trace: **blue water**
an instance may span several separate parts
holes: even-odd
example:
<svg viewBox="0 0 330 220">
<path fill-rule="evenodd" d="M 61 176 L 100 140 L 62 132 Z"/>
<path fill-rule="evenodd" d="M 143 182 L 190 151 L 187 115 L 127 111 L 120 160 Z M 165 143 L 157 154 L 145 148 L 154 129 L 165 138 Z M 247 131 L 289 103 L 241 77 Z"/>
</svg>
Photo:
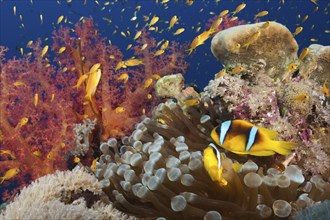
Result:
<svg viewBox="0 0 330 220">
<path fill-rule="evenodd" d="M 133 43 L 133 39 L 127 39 L 120 35 L 121 31 L 130 30 L 134 37 L 136 23 L 139 22 L 139 28 L 144 26 L 143 15 L 156 15 L 161 18 L 157 25 L 160 29 L 169 27 L 163 22 L 170 20 L 174 14 L 180 18 L 179 23 L 173 27 L 173 31 L 169 32 L 165 31 L 161 34 L 152 32 L 152 36 L 159 40 L 163 39 L 175 40 L 181 43 L 190 43 L 197 35 L 191 26 L 197 27 L 197 22 L 201 23 L 202 30 L 209 19 L 226 9 L 234 11 L 237 6 L 243 2 L 247 4 L 244 10 L 239 13 L 238 18 L 254 23 L 253 18 L 256 13 L 263 10 L 268 10 L 269 14 L 260 20 L 265 21 L 270 20 L 279 22 L 285 25 L 293 32 L 300 25 L 305 29 L 296 38 L 300 48 L 308 47 L 311 43 L 310 38 L 318 39 L 317 44 L 330 45 L 330 33 L 325 33 L 325 30 L 329 30 L 329 14 L 330 0 L 318 0 L 319 10 L 313 14 L 316 5 L 309 0 L 285 0 L 283 5 L 281 0 L 222 0 L 218 2 L 214 0 L 206 1 L 196 0 L 191 6 L 187 6 L 184 1 L 171 0 L 166 4 L 161 4 L 161 0 L 157 5 L 155 0 L 149 1 L 130 0 L 126 1 L 109 1 L 111 5 L 103 6 L 107 1 L 99 1 L 87 0 L 84 6 L 84 0 L 72 0 L 71 4 L 66 1 L 44 0 L 0 0 L 0 11 L 1 21 L 0 44 L 9 47 L 8 57 L 21 56 L 19 48 L 24 47 L 29 40 L 36 40 L 37 38 L 48 39 L 45 43 L 51 44 L 51 34 L 54 29 L 59 27 L 56 23 L 58 16 L 65 15 L 72 24 L 62 22 L 61 25 L 71 26 L 78 21 L 81 16 L 93 18 L 103 36 L 111 40 L 113 44 L 119 46 L 128 58 L 132 53 L 125 50 L 128 44 Z M 194 54 L 188 57 L 190 64 L 186 78 L 186 83 L 194 82 L 202 89 L 208 82 L 221 68 L 221 64 L 214 58 L 210 50 L 210 38 L 204 45 L 200 46 Z M 141 5 L 141 9 L 137 14 L 137 21 L 130 21 L 137 5 Z M 171 34 L 179 27 L 184 27 L 186 31 L 176 37 Z M 309 18 L 301 25 L 302 17 L 309 14 Z M 113 22 L 108 24 L 102 17 L 110 18 Z M 17 9 L 16 17 L 12 12 L 15 5 Z M 117 34 L 111 35 L 118 25 Z M 43 24 L 40 20 L 40 13 L 43 17 Z M 19 17 L 20 13 L 23 18 L 21 22 Z"/>
</svg>

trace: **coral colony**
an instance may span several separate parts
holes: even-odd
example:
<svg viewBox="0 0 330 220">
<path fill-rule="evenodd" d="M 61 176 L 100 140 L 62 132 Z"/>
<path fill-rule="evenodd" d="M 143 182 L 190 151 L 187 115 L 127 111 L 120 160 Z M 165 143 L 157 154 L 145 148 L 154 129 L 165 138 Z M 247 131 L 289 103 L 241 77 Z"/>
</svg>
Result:
<svg viewBox="0 0 330 220">
<path fill-rule="evenodd" d="M 200 94 L 190 87 L 184 87 L 183 75 L 187 67 L 184 57 L 183 48 L 174 42 L 170 42 L 159 51 L 155 42 L 143 28 L 135 48 L 135 59 L 127 59 L 115 46 L 107 44 L 105 39 L 100 37 L 91 19 L 85 19 L 75 27 L 74 37 L 68 28 L 62 28 L 53 34 L 56 66 L 50 62 L 40 41 L 30 45 L 33 50 L 33 56 L 25 56 L 20 59 L 4 60 L 5 48 L 1 48 L 1 112 L 1 149 L 10 149 L 5 159 L 0 162 L 0 168 L 7 171 L 3 188 L 13 181 L 19 186 L 25 186 L 32 180 L 38 179 L 21 191 L 2 211 L 0 219 L 55 218 L 86 219 L 133 219 L 137 218 L 158 219 L 302 219 L 318 215 L 319 219 L 329 219 L 330 179 L 329 99 L 325 79 L 329 79 L 330 46 L 312 45 L 297 56 L 298 46 L 292 35 L 286 27 L 276 22 L 266 22 L 236 26 L 220 31 L 213 37 L 211 50 L 224 67 Z M 66 162 L 69 154 L 74 157 L 77 165 L 72 171 L 57 171 L 66 169 Z M 213 23 L 208 30 L 215 31 Z M 92 86 L 99 82 L 98 88 Z M 147 49 L 141 49 L 147 43 Z"/>
</svg>

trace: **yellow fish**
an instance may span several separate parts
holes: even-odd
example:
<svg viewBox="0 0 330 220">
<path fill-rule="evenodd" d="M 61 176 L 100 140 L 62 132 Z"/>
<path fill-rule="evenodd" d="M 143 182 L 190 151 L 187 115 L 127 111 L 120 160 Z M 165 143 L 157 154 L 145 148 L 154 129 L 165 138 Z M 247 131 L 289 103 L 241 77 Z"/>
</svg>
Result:
<svg viewBox="0 0 330 220">
<path fill-rule="evenodd" d="M 95 158 L 92 162 L 91 167 L 92 171 L 95 171 L 96 169 L 96 164 L 99 158 Z"/>
<path fill-rule="evenodd" d="M 294 100 L 299 101 L 307 101 L 311 98 L 310 97 L 307 93 L 302 93 L 294 96 Z"/>
<path fill-rule="evenodd" d="M 15 153 L 10 150 L 0 150 L 0 155 L 4 155 L 5 154 L 9 155 L 12 159 L 16 159 Z"/>
<path fill-rule="evenodd" d="M 184 28 L 181 28 L 177 29 L 175 33 L 172 35 L 178 35 L 184 32 L 185 29 Z"/>
<path fill-rule="evenodd" d="M 84 75 L 80 76 L 78 80 L 76 85 L 72 87 L 75 88 L 78 90 L 78 89 L 85 80 L 87 80 L 88 76 L 87 74 L 82 74 Z"/>
<path fill-rule="evenodd" d="M 29 40 L 26 46 L 28 47 L 32 45 L 33 41 L 34 40 L 30 40 L 30 42 Z"/>
<path fill-rule="evenodd" d="M 156 74 L 152 74 L 152 77 L 156 80 L 160 79 L 162 77 L 160 75 Z"/>
<path fill-rule="evenodd" d="M 168 45 L 169 45 L 169 41 L 167 40 L 162 44 L 160 49 L 164 50 L 167 49 Z"/>
<path fill-rule="evenodd" d="M 267 21 L 261 25 L 260 28 L 261 29 L 267 29 L 270 25 L 270 21 Z"/>
<path fill-rule="evenodd" d="M 175 14 L 171 19 L 169 25 L 170 26 L 166 29 L 170 30 L 172 27 L 173 29 L 173 27 L 176 23 L 178 20 L 177 16 Z"/>
<path fill-rule="evenodd" d="M 244 72 L 244 68 L 241 66 L 239 65 L 237 66 L 229 72 L 231 73 L 229 74 L 234 74 L 232 75 L 237 74 L 238 74 L 242 72 L 243 70 Z"/>
<path fill-rule="evenodd" d="M 222 77 L 226 72 L 226 69 L 222 69 L 222 70 L 218 72 L 215 76 L 215 79 Z"/>
<path fill-rule="evenodd" d="M 140 49 L 141 50 L 143 50 L 149 45 L 146 43 L 142 45 Z"/>
<path fill-rule="evenodd" d="M 153 79 L 152 78 L 148 78 L 147 81 L 146 79 L 143 85 L 144 90 L 145 89 L 149 88 L 153 81 Z"/>
<path fill-rule="evenodd" d="M 299 60 L 302 61 L 308 54 L 310 49 L 308 48 L 304 48 L 299 57 Z"/>
<path fill-rule="evenodd" d="M 144 64 L 143 63 L 143 61 L 138 59 L 130 59 L 125 61 L 124 60 L 124 65 L 127 66 L 136 66 Z"/>
<path fill-rule="evenodd" d="M 121 61 L 116 65 L 115 70 L 117 70 L 122 68 L 126 68 L 125 62 L 123 61 Z"/>
<path fill-rule="evenodd" d="M 55 95 L 54 93 L 51 94 L 51 98 L 50 102 L 52 103 L 54 101 Z"/>
<path fill-rule="evenodd" d="M 117 80 L 121 80 L 124 81 L 124 84 L 128 81 L 129 77 L 129 75 L 125 72 L 123 73 L 119 76 L 118 76 Z"/>
<path fill-rule="evenodd" d="M 142 32 L 143 31 L 140 31 L 136 32 L 136 33 L 133 39 L 135 40 L 139 38 L 141 36 Z"/>
<path fill-rule="evenodd" d="M 25 117 L 21 119 L 19 123 L 18 122 L 19 127 L 22 127 L 28 123 L 29 119 L 30 118 Z"/>
<path fill-rule="evenodd" d="M 259 31 L 257 31 L 253 34 L 252 34 L 244 45 L 243 48 L 244 46 L 247 50 L 249 46 L 250 45 L 255 42 L 257 41 L 261 34 L 261 33 L 260 29 Z"/>
<path fill-rule="evenodd" d="M 63 46 L 63 47 L 60 48 L 58 52 L 58 54 L 59 54 L 63 53 L 66 49 L 67 48 Z"/>
<path fill-rule="evenodd" d="M 86 94 L 85 99 L 91 101 L 92 95 L 93 97 L 95 93 L 101 77 L 101 71 L 99 68 L 97 71 L 93 72 L 90 73 L 87 83 L 86 88 Z"/>
<path fill-rule="evenodd" d="M 36 93 L 34 97 L 34 106 L 37 107 L 38 103 L 38 93 Z"/>
<path fill-rule="evenodd" d="M 270 156 L 276 153 L 284 155 L 290 154 L 291 150 L 296 144 L 291 142 L 272 140 L 279 136 L 277 132 L 272 130 L 257 126 L 256 126 L 249 122 L 244 120 L 230 120 L 221 123 L 221 124 L 213 129 L 211 133 L 211 137 L 217 144 L 223 148 L 236 154 L 247 154 L 257 156 Z"/>
<path fill-rule="evenodd" d="M 75 162 L 73 163 L 79 163 L 80 162 L 80 158 L 79 157 L 75 157 L 73 161 Z"/>
<path fill-rule="evenodd" d="M 16 6 L 13 6 L 13 11 L 15 17 L 16 15 Z"/>
<path fill-rule="evenodd" d="M 101 64 L 99 63 L 94 64 L 91 68 L 90 67 L 89 73 L 91 73 L 95 72 L 99 69 Z"/>
<path fill-rule="evenodd" d="M 268 15 L 268 11 L 262 11 L 258 13 L 254 16 L 256 17 L 254 18 L 261 17 Z"/>
<path fill-rule="evenodd" d="M 233 12 L 233 16 L 243 10 L 246 6 L 246 5 L 247 4 L 244 3 L 240 4 L 240 5 L 236 7 L 235 11 Z"/>
<path fill-rule="evenodd" d="M 62 14 L 61 16 L 59 16 L 57 20 L 57 24 L 60 24 L 62 21 L 64 17 Z"/>
<path fill-rule="evenodd" d="M 229 13 L 229 10 L 223 10 L 219 15 L 219 17 L 223 17 Z"/>
<path fill-rule="evenodd" d="M 52 151 L 47 154 L 47 159 L 53 159 L 54 157 L 54 153 Z"/>
<path fill-rule="evenodd" d="M 303 18 L 301 23 L 303 24 L 308 18 L 310 16 L 306 15 L 305 14 L 304 18 Z"/>
<path fill-rule="evenodd" d="M 189 99 L 184 101 L 184 105 L 189 107 L 199 105 L 200 101 L 197 99 Z"/>
<path fill-rule="evenodd" d="M 37 157 L 41 157 L 41 152 L 38 150 L 36 150 L 32 152 L 32 156 L 33 155 Z"/>
<path fill-rule="evenodd" d="M 129 50 L 132 46 L 132 44 L 129 44 L 126 49 L 127 50 Z"/>
<path fill-rule="evenodd" d="M 7 170 L 4 175 L 5 176 L 0 177 L 1 181 L 0 182 L 1 185 L 5 180 L 8 180 L 12 178 L 17 175 L 20 171 L 20 169 L 18 168 L 12 168 L 8 170 Z"/>
<path fill-rule="evenodd" d="M 229 183 L 228 182 L 222 175 L 223 169 L 223 167 L 221 163 L 221 155 L 219 151 L 215 145 L 211 143 L 209 146 L 204 149 L 204 153 L 203 157 L 204 165 L 205 169 L 212 180 L 221 186 L 225 186 Z"/>
<path fill-rule="evenodd" d="M 329 91 L 327 87 L 327 80 L 325 80 L 325 81 L 322 88 L 322 93 L 327 97 L 329 97 Z"/>
<path fill-rule="evenodd" d="M 212 24 L 209 30 L 209 33 L 212 34 L 218 31 L 218 28 L 221 23 L 222 23 L 223 19 L 224 18 L 220 17 L 216 19 Z"/>
<path fill-rule="evenodd" d="M 155 16 L 151 19 L 151 20 L 149 24 L 146 26 L 150 26 L 149 27 L 157 23 L 159 19 L 159 17 Z"/>
<path fill-rule="evenodd" d="M 16 81 L 16 83 L 15 81 L 13 85 L 17 87 L 22 86 L 26 86 L 26 84 L 22 81 Z"/>
<path fill-rule="evenodd" d="M 47 44 L 42 50 L 40 57 L 42 58 L 47 52 L 49 47 Z"/>
<path fill-rule="evenodd" d="M 303 28 L 304 27 L 299 26 L 299 28 L 298 26 L 293 34 L 293 36 L 295 36 L 302 32 Z"/>
<path fill-rule="evenodd" d="M 162 55 L 165 51 L 161 49 L 159 50 L 157 50 L 154 55 L 154 57 Z"/>
<path fill-rule="evenodd" d="M 117 107 L 115 110 L 115 111 L 117 114 L 122 113 L 126 110 L 124 107 Z"/>
</svg>

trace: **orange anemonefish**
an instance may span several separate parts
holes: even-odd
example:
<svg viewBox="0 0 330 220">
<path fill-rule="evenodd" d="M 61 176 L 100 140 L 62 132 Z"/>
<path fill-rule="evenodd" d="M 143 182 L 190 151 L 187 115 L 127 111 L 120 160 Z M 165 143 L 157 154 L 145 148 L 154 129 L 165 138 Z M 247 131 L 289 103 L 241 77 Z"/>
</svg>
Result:
<svg viewBox="0 0 330 220">
<path fill-rule="evenodd" d="M 290 153 L 290 151 L 296 144 L 292 142 L 280 141 L 272 140 L 278 136 L 278 134 L 276 131 L 270 130 L 262 127 L 256 126 L 244 120 L 230 120 L 222 123 L 218 126 L 213 129 L 211 133 L 212 138 L 218 145 L 227 150 L 237 154 L 247 154 L 257 156 L 268 156 L 273 155 L 276 153 L 286 155 Z"/>
</svg>

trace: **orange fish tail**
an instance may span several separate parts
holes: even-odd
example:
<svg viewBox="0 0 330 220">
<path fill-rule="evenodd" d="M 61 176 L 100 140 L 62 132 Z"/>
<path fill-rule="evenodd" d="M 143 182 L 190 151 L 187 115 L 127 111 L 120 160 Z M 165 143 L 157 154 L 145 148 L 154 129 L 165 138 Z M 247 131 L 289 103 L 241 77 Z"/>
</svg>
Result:
<svg viewBox="0 0 330 220">
<path fill-rule="evenodd" d="M 272 148 L 276 153 L 283 155 L 287 155 L 290 154 L 292 149 L 296 146 L 296 143 L 283 141 L 274 141 L 273 140 L 272 145 L 276 145 Z"/>
</svg>

